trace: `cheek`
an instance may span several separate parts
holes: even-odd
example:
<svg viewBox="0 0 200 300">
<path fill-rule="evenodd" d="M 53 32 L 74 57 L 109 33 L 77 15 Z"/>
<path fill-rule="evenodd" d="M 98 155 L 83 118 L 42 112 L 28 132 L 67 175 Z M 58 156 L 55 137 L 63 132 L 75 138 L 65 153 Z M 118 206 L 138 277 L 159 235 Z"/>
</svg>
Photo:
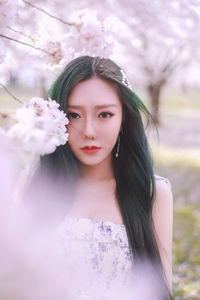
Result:
<svg viewBox="0 0 200 300">
<path fill-rule="evenodd" d="M 78 133 L 77 130 L 76 130 L 70 126 L 68 126 L 67 129 L 68 135 L 69 133 L 68 139 L 68 143 L 71 149 L 73 150 L 75 147 L 76 145 L 77 147 L 77 141 L 81 140 L 80 139 L 80 137 L 78 137 Z"/>
<path fill-rule="evenodd" d="M 71 137 L 77 136 L 79 134 L 80 136 L 82 124 L 78 126 L 76 125 L 78 124 L 69 124 L 71 125 L 67 125 L 67 131 Z"/>
<path fill-rule="evenodd" d="M 111 122 L 105 126 L 101 126 L 99 134 L 101 141 L 102 141 L 106 144 L 107 144 L 109 148 L 114 146 L 116 142 L 120 131 L 121 123 Z"/>
</svg>

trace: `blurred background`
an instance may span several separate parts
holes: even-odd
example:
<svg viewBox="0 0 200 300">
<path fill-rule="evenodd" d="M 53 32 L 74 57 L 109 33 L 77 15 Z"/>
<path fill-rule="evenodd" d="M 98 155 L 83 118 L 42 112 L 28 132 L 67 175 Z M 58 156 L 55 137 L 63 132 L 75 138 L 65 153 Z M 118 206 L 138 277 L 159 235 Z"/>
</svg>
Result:
<svg viewBox="0 0 200 300">
<path fill-rule="evenodd" d="M 25 102 L 29 101 L 31 97 L 47 97 L 47 92 L 51 83 L 66 63 L 75 57 L 83 54 L 98 55 L 111 58 L 123 68 L 135 92 L 145 103 L 152 115 L 158 130 L 158 135 L 153 124 L 149 124 L 147 131 L 154 160 L 155 173 L 170 180 L 174 197 L 174 235 L 173 250 L 174 296 L 175 300 L 188 299 L 200 299 L 200 138 L 200 0 L 170 0 L 166 1 L 158 0 L 134 0 L 130 1 L 124 0 L 91 1 L 87 0 L 68 1 L 58 0 L 45 2 L 40 0 L 30 1 L 21 0 L 11 3 L 4 1 L 0 5 L 0 87 L 0 126 L 4 126 L 5 116 L 22 105 L 15 98 Z"/>
</svg>

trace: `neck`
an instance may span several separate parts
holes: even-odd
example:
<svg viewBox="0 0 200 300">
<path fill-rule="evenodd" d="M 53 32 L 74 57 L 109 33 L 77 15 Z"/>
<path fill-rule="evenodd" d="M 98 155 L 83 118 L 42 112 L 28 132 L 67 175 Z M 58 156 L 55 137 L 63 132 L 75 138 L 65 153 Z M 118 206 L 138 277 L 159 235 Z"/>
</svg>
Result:
<svg viewBox="0 0 200 300">
<path fill-rule="evenodd" d="M 113 170 L 112 162 L 112 158 L 110 155 L 108 158 L 96 165 L 91 166 L 89 165 L 85 165 L 81 164 L 80 169 L 80 177 L 83 179 L 95 181 L 106 180 L 111 180 L 115 178 Z"/>
</svg>

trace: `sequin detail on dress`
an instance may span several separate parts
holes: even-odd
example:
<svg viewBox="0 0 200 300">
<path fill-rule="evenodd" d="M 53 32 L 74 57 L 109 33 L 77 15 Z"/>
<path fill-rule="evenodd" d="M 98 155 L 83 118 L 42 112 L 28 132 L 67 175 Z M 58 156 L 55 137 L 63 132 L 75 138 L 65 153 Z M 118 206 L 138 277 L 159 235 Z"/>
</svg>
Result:
<svg viewBox="0 0 200 300">
<path fill-rule="evenodd" d="M 87 218 L 82 218 L 66 217 L 64 221 L 59 226 L 57 230 L 59 238 L 60 252 L 64 267 L 71 269 L 77 274 L 76 279 L 79 287 L 70 299 L 82 299 L 94 299 L 89 296 L 88 290 L 94 282 L 94 276 L 101 285 L 101 291 L 102 295 L 95 298 L 96 299 L 108 299 L 104 296 L 108 294 L 107 290 L 119 281 L 123 286 L 127 282 L 130 274 L 133 261 L 133 256 L 128 241 L 125 225 L 121 224 L 117 224 L 109 221 L 98 221 Z M 83 277 L 85 281 L 83 283 Z"/>
</svg>

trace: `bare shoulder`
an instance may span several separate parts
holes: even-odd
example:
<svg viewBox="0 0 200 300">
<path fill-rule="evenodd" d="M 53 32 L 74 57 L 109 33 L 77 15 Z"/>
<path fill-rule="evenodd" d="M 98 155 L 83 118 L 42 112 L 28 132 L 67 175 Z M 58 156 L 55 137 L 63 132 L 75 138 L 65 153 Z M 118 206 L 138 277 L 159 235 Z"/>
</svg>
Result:
<svg viewBox="0 0 200 300">
<path fill-rule="evenodd" d="M 172 252 L 173 224 L 173 198 L 171 185 L 170 181 L 166 178 L 156 175 L 155 178 L 155 192 L 153 206 L 152 213 L 155 235 L 163 264 L 170 288 L 171 288 L 172 284 Z"/>
<path fill-rule="evenodd" d="M 157 216 L 161 216 L 162 212 L 163 212 L 164 215 L 166 215 L 173 211 L 173 197 L 171 184 L 169 180 L 167 178 L 156 175 L 155 176 L 155 191 L 153 205 L 153 214 L 155 219 Z"/>
<path fill-rule="evenodd" d="M 155 176 L 155 191 L 153 205 L 153 215 L 154 219 L 157 218 L 162 218 L 163 216 L 167 216 L 169 217 L 170 214 L 172 214 L 173 208 L 173 200 L 172 187 L 170 182 L 167 178 L 156 175 Z M 164 220 L 166 218 L 165 217 L 162 219 Z"/>
<path fill-rule="evenodd" d="M 159 190 L 161 193 L 162 189 L 163 191 L 167 191 L 167 190 L 171 191 L 172 189 L 171 183 L 168 178 L 157 175 L 154 175 L 155 179 L 156 190 Z"/>
<path fill-rule="evenodd" d="M 171 183 L 168 178 L 163 177 L 156 175 L 155 176 L 155 192 L 154 199 L 154 203 L 155 205 L 158 201 L 163 203 L 167 201 L 168 202 L 173 202 L 172 187 Z"/>
</svg>

